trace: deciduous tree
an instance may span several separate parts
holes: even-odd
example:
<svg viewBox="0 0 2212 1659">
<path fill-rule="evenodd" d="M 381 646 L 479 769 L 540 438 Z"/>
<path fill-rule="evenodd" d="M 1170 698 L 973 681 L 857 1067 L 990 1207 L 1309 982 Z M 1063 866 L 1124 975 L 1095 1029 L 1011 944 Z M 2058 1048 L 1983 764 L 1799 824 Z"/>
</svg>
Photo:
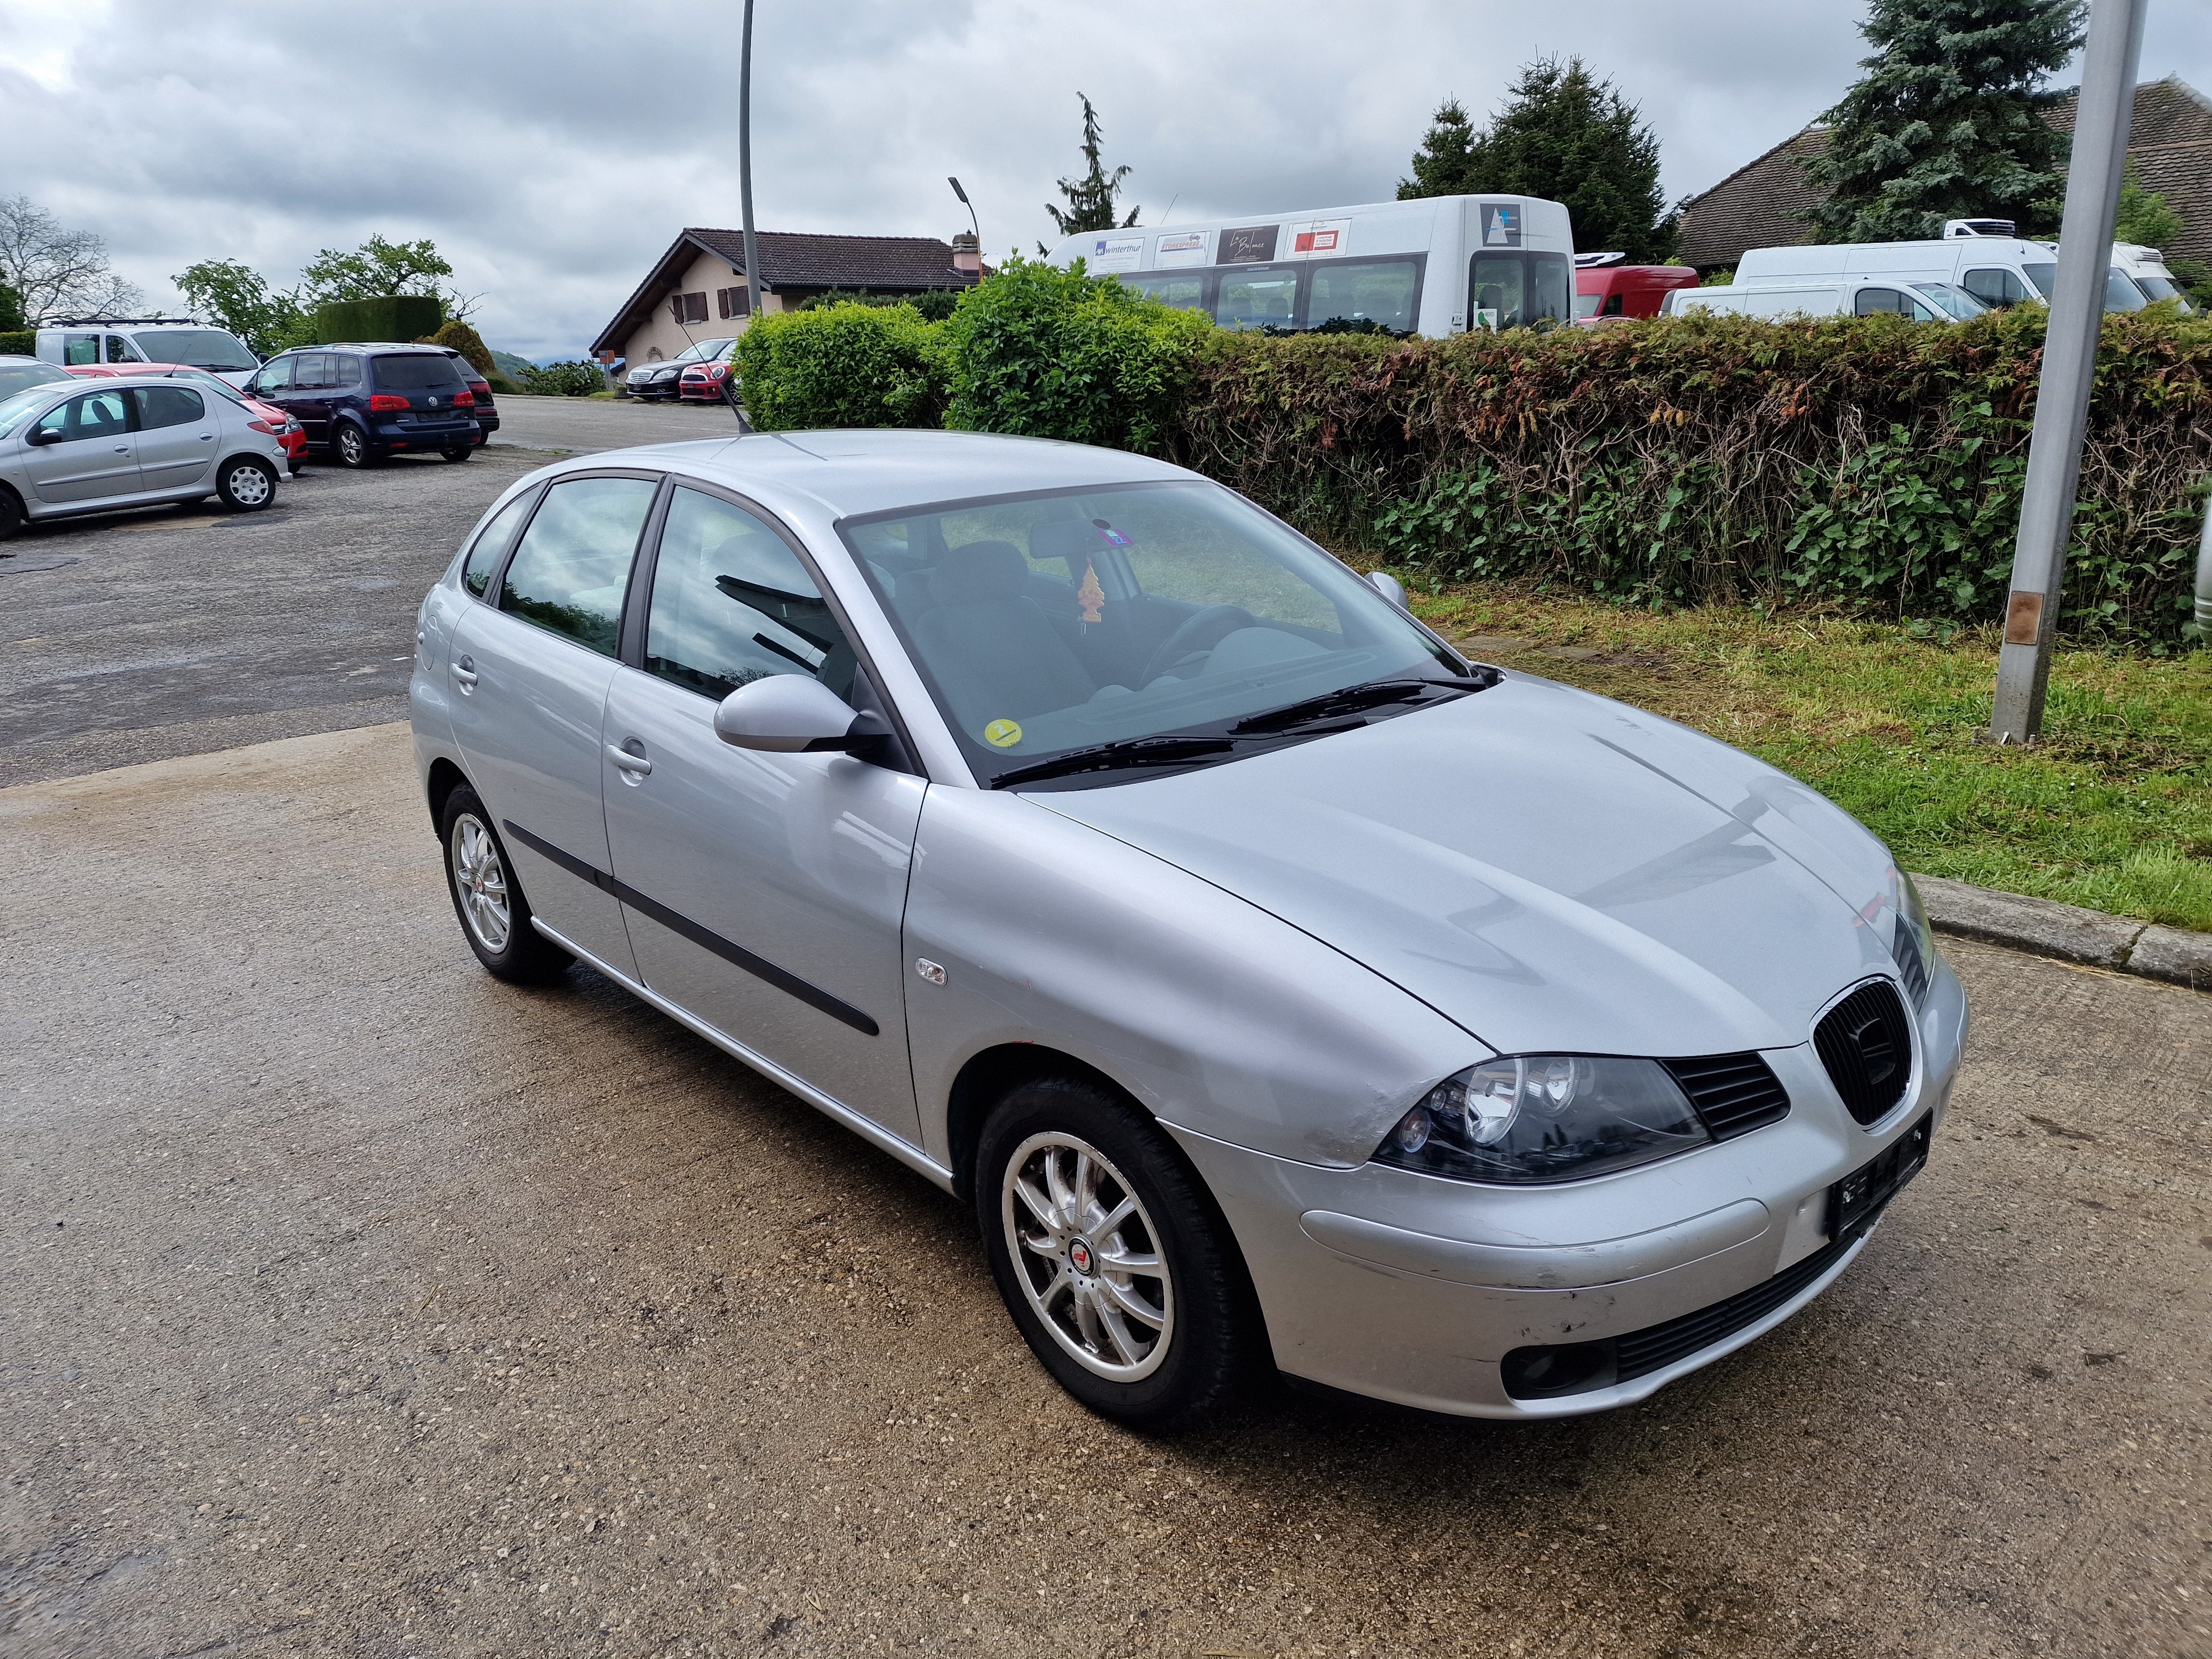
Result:
<svg viewBox="0 0 2212 1659">
<path fill-rule="evenodd" d="M 194 313 L 217 323 L 244 340 L 257 355 L 266 357 L 308 338 L 307 317 L 296 293 L 276 289 L 253 269 L 238 261 L 205 259 L 170 277 Z"/>
<path fill-rule="evenodd" d="M 16 291 L 27 326 L 63 315 L 128 315 L 143 306 L 142 292 L 112 270 L 102 238 L 90 231 L 65 229 L 53 216 L 22 195 L 0 198 L 0 282 Z"/>
</svg>

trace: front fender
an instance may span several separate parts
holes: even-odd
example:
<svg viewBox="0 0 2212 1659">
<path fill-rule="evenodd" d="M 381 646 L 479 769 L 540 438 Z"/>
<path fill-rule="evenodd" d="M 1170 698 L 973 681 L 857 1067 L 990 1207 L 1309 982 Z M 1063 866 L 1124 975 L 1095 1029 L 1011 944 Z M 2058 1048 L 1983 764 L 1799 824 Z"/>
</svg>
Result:
<svg viewBox="0 0 2212 1659">
<path fill-rule="evenodd" d="M 1343 1168 L 1363 1164 L 1402 1113 L 1438 1080 L 1490 1054 L 1464 1030 L 1347 957 L 1249 903 L 1164 861 L 1012 793 L 934 787 L 921 815 L 904 930 L 907 957 L 942 967 L 943 982 L 907 975 L 909 1037 L 926 1150 L 949 1165 L 948 1100 L 963 1065 L 986 1048 L 1030 1042 L 1063 1050 L 1113 1079 L 1165 1123 L 1278 1157 Z"/>
</svg>

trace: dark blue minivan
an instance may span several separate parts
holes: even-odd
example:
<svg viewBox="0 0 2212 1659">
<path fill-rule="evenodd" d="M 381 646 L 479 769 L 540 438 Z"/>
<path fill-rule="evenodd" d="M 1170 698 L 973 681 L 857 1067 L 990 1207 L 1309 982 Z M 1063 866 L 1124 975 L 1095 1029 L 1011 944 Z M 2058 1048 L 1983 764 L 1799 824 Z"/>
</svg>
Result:
<svg viewBox="0 0 2212 1659">
<path fill-rule="evenodd" d="M 468 460 L 483 437 L 474 415 L 477 398 L 452 356 L 441 348 L 325 345 L 289 349 L 268 362 L 247 386 L 248 395 L 277 405 L 301 423 L 310 450 L 332 455 L 349 468 L 375 465 L 396 453 L 434 452 L 453 462 Z"/>
</svg>

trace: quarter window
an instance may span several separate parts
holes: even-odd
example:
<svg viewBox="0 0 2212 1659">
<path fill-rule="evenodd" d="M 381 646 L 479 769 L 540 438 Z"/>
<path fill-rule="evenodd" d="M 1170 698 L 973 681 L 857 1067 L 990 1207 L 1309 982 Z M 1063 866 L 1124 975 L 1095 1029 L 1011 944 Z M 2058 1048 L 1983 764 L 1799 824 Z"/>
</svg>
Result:
<svg viewBox="0 0 2212 1659">
<path fill-rule="evenodd" d="M 817 586 L 784 541 L 755 515 L 719 498 L 679 486 L 672 494 L 655 566 L 644 663 L 647 672 L 718 700 L 744 684 L 776 674 L 806 673 L 816 677 L 842 696 L 848 695 L 856 658 Z"/>
<path fill-rule="evenodd" d="M 463 572 L 463 584 L 469 592 L 481 598 L 486 593 L 492 573 L 510 547 L 527 517 L 535 492 L 526 491 L 506 507 L 478 536 L 469 554 Z"/>
<path fill-rule="evenodd" d="M 179 386 L 137 388 L 132 394 L 137 400 L 140 429 L 146 430 L 199 423 L 205 417 L 205 409 L 199 392 Z"/>
<path fill-rule="evenodd" d="M 501 582 L 500 609 L 611 658 L 617 653 L 623 605 L 636 543 L 658 484 L 650 480 L 623 477 L 592 477 L 562 481 L 548 489 Z"/>
</svg>

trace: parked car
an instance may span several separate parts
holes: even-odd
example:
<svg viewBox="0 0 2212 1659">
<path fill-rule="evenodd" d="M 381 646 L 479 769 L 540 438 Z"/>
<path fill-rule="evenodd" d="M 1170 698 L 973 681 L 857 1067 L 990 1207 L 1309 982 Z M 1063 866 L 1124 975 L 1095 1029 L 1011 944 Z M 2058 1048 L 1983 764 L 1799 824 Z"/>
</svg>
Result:
<svg viewBox="0 0 2212 1659">
<path fill-rule="evenodd" d="M 249 410 L 254 416 L 274 424 L 283 444 L 288 470 L 296 477 L 305 467 L 306 441 L 304 429 L 282 409 L 248 396 L 210 373 L 187 366 L 150 363 L 143 365 L 105 364 L 79 366 L 63 371 L 66 375 L 82 378 L 110 378 L 119 375 L 151 375 L 187 380 L 206 387 Z"/>
<path fill-rule="evenodd" d="M 397 452 L 435 452 L 450 462 L 468 460 L 480 441 L 481 430 L 473 417 L 475 398 L 446 349 L 423 346 L 325 345 L 291 350 L 271 359 L 249 385 L 249 395 L 278 406 L 303 426 L 310 450 L 334 454 L 342 465 L 357 468 L 381 463 Z"/>
<path fill-rule="evenodd" d="M 680 377 L 678 395 L 681 401 L 722 403 L 732 400 L 735 389 L 733 377 L 736 342 L 732 339 L 717 356 L 684 366 Z"/>
<path fill-rule="evenodd" d="M 1188 1421 L 1220 1401 L 1248 1365 L 1442 1413 L 1528 1419 L 1634 1401 L 1771 1328 L 1842 1273 L 1928 1151 L 1959 1065 L 1967 1010 L 1908 881 L 1880 842 L 1809 787 L 1685 727 L 1552 682 L 1468 661 L 1408 614 L 1394 581 L 1363 579 L 1236 493 L 1166 463 L 1103 449 L 975 434 L 835 431 L 595 453 L 541 468 L 502 493 L 421 606 L 410 702 L 416 753 L 463 938 L 494 975 L 544 983 L 580 959 L 972 1206 L 1013 1322 L 1050 1373 L 1094 1410 L 1152 1427 Z"/>
<path fill-rule="evenodd" d="M 0 356 L 0 398 L 6 398 L 28 387 L 69 379 L 67 372 L 34 358 L 5 353 Z"/>
<path fill-rule="evenodd" d="M 1841 315 L 1901 314 L 1919 322 L 1957 322 L 1988 309 L 1966 291 L 1943 283 L 1845 280 L 1830 283 L 1694 287 L 1680 288 L 1665 295 L 1659 315 L 1686 316 L 1700 312 L 1774 319 Z"/>
<path fill-rule="evenodd" d="M 380 343 L 346 343 L 374 349 L 395 351 L 434 350 L 446 355 L 475 399 L 471 410 L 480 429 L 477 443 L 480 448 L 500 427 L 501 420 L 488 378 L 459 351 L 450 347 L 422 343 L 384 342 Z"/>
<path fill-rule="evenodd" d="M 630 397 L 647 400 L 671 400 L 679 398 L 682 374 L 686 366 L 718 360 L 735 346 L 733 338 L 723 337 L 696 342 L 671 359 L 641 364 L 630 370 L 624 384 Z"/>
<path fill-rule="evenodd" d="M 34 349 L 40 359 L 64 368 L 105 363 L 169 362 L 202 368 L 240 388 L 259 367 L 260 360 L 232 332 L 189 319 L 67 320 L 39 328 Z"/>
<path fill-rule="evenodd" d="M 1699 280 L 1697 271 L 1683 265 L 1634 265 L 1615 263 L 1620 255 L 1579 255 L 1576 263 L 1574 319 L 1585 325 L 1615 317 L 1645 318 L 1658 316 L 1665 295 L 1675 289 L 1698 286 Z"/>
<path fill-rule="evenodd" d="M 116 378 L 89 387 L 72 377 L 29 386 L 0 401 L 0 538 L 11 534 L 27 522 L 218 495 L 227 507 L 243 511 L 260 510 L 273 503 L 286 458 L 274 423 L 253 415 L 234 398 L 161 377 Z"/>
</svg>

